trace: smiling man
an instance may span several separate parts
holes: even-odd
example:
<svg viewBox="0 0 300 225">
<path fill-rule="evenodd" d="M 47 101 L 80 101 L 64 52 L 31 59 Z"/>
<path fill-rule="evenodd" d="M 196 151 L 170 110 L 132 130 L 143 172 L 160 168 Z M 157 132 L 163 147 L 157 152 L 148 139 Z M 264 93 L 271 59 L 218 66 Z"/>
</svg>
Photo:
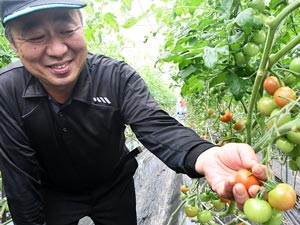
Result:
<svg viewBox="0 0 300 225">
<path fill-rule="evenodd" d="M 234 184 L 234 176 L 240 168 L 249 168 L 259 179 L 266 179 L 266 172 L 263 166 L 259 165 L 253 149 L 245 144 L 229 144 L 219 148 L 201 138 L 192 130 L 183 126 L 161 109 L 151 96 L 141 77 L 127 64 L 102 55 L 88 53 L 83 30 L 80 9 L 87 4 L 77 0 L 0 0 L 0 14 L 7 38 L 21 60 L 0 70 L 0 166 L 11 214 L 16 225 L 76 225 L 83 216 L 90 216 L 96 225 L 136 225 L 136 207 L 133 175 L 137 167 L 136 152 L 129 153 L 125 145 L 125 127 L 129 124 L 142 144 L 174 171 L 196 178 L 204 175 L 213 189 L 220 195 L 226 198 L 235 198 L 239 208 L 249 197 L 248 192 L 242 184 Z"/>
</svg>

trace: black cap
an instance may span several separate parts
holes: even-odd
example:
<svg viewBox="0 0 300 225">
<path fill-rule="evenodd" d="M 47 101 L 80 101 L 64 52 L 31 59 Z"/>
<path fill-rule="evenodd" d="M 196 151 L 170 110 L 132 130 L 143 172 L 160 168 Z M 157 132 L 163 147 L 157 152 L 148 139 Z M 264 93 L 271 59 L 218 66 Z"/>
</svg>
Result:
<svg viewBox="0 0 300 225">
<path fill-rule="evenodd" d="M 8 21 L 9 21 L 24 15 L 40 10 L 55 8 L 81 8 L 86 6 L 86 3 L 83 2 L 79 0 L 0 0 L 0 15 L 3 25 Z"/>
</svg>

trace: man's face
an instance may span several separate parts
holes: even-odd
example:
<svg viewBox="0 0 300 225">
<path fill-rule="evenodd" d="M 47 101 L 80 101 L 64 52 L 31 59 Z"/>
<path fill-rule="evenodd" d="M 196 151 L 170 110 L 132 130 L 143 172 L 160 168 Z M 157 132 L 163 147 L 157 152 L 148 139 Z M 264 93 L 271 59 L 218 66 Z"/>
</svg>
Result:
<svg viewBox="0 0 300 225">
<path fill-rule="evenodd" d="M 29 72 L 39 79 L 48 92 L 73 88 L 84 65 L 87 54 L 87 48 L 84 36 L 80 15 L 77 10 L 69 9 L 51 9 L 40 11 L 21 17 L 10 22 L 11 32 L 13 39 L 12 46 L 15 50 L 20 58 L 23 64 Z"/>
</svg>

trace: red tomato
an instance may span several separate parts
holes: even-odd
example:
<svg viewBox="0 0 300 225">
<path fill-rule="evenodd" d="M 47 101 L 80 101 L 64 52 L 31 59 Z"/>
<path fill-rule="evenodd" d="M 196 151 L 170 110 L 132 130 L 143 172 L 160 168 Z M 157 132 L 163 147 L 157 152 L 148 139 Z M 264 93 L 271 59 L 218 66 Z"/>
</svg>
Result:
<svg viewBox="0 0 300 225">
<path fill-rule="evenodd" d="M 275 92 L 280 86 L 278 79 L 274 76 L 270 76 L 266 78 L 263 84 L 264 89 L 268 94 L 273 95 Z"/>
<path fill-rule="evenodd" d="M 247 190 L 248 190 L 250 186 L 255 185 L 259 185 L 260 183 L 258 179 L 247 169 L 242 169 L 238 171 L 235 176 L 235 183 L 240 183 L 244 185 Z"/>
<path fill-rule="evenodd" d="M 230 110 L 226 110 L 224 114 L 220 116 L 220 120 L 223 122 L 227 123 L 231 121 L 233 116 L 231 111 Z"/>
<path fill-rule="evenodd" d="M 292 208 L 293 208 L 296 202 L 296 193 L 294 189 L 288 184 L 284 183 L 280 183 L 272 190 L 268 193 L 268 201 L 270 205 L 274 208 L 282 211 L 291 209 Z"/>
<path fill-rule="evenodd" d="M 281 108 L 290 102 L 288 99 L 295 100 L 296 100 L 296 95 L 294 91 L 290 88 L 285 86 L 286 87 L 281 87 L 276 90 L 274 94 L 274 100 L 277 106 Z"/>
</svg>

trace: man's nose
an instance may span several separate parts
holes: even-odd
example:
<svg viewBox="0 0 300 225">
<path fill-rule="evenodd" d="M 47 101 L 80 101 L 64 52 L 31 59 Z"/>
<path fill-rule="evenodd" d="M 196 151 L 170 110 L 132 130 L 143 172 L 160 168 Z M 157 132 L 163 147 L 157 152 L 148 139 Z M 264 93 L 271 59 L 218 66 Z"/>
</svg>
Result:
<svg viewBox="0 0 300 225">
<path fill-rule="evenodd" d="M 63 41 L 62 39 L 55 37 L 53 37 L 49 40 L 46 51 L 49 56 L 58 57 L 60 57 L 64 55 L 67 51 L 67 46 Z"/>
</svg>

